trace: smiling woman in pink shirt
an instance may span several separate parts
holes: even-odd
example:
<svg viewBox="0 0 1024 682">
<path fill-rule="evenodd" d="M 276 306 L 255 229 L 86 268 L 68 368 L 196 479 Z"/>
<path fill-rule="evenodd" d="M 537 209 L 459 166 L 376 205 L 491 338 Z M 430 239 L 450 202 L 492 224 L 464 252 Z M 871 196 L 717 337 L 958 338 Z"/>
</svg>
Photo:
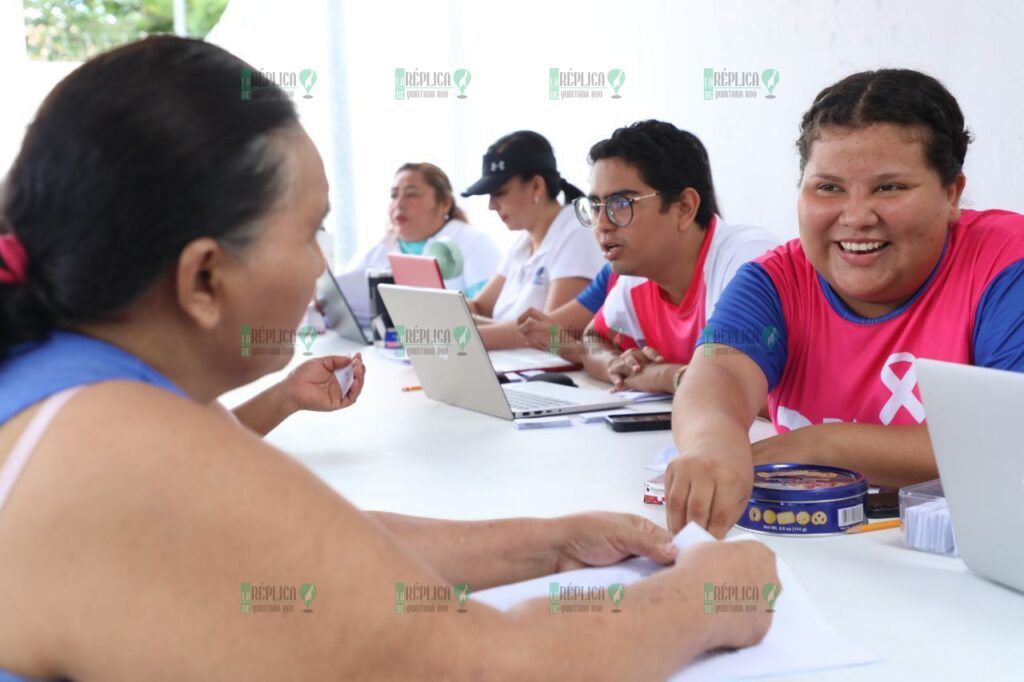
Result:
<svg viewBox="0 0 1024 682">
<path fill-rule="evenodd" d="M 752 464 L 787 462 L 831 465 L 859 470 L 877 485 L 901 486 L 937 477 L 914 365 L 918 357 L 1024 372 L 1024 216 L 1006 211 L 961 209 L 960 201 L 967 180 L 962 168 L 970 138 L 957 100 L 935 78 L 909 69 L 856 73 L 822 90 L 803 118 L 798 146 L 801 166 L 798 206 L 800 237 L 745 265 L 726 289 L 703 334 L 704 352 L 697 354 L 675 398 L 674 436 L 680 453 L 666 473 L 667 510 L 670 530 L 693 519 L 721 536 L 743 512 L 752 488 Z M 751 446 L 746 431 L 766 397 L 779 435 Z"/>
</svg>

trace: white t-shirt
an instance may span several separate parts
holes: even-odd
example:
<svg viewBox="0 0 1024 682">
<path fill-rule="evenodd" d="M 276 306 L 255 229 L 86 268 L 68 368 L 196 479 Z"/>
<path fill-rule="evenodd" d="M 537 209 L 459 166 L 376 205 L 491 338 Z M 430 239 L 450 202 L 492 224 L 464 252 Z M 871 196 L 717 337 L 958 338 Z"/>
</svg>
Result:
<svg viewBox="0 0 1024 682">
<path fill-rule="evenodd" d="M 595 318 L 595 329 L 607 338 L 612 338 L 616 333 L 624 335 L 640 346 L 653 345 L 669 362 L 688 363 L 700 333 L 704 328 L 724 290 L 741 266 L 779 245 L 780 241 L 776 235 L 762 227 L 727 224 L 715 215 L 710 241 L 706 236 L 698 258 L 699 269 L 689 287 L 683 301 L 678 304 L 669 303 L 656 283 L 643 277 L 622 275 L 617 278 Z"/>
<path fill-rule="evenodd" d="M 444 281 L 446 289 L 464 291 L 470 287 L 489 280 L 493 275 L 501 258 L 501 253 L 494 239 L 485 231 L 460 220 L 452 219 L 436 233 L 426 240 L 425 249 L 435 240 L 441 237 L 449 238 L 459 249 L 463 257 L 464 267 L 461 275 Z M 391 269 L 387 254 L 401 252 L 396 235 L 392 232 L 371 248 L 357 255 L 351 260 L 343 273 L 336 278 L 360 324 L 369 325 L 370 311 L 368 287 L 365 274 L 367 269 Z"/>
<path fill-rule="evenodd" d="M 496 321 L 513 320 L 529 307 L 544 310 L 552 280 L 576 277 L 593 279 L 604 265 L 604 258 L 591 230 L 580 223 L 571 204 L 557 214 L 538 249 L 532 253 L 528 233 L 521 234 L 498 267 L 498 273 L 506 278 L 503 287 L 495 303 L 492 318 Z"/>
</svg>

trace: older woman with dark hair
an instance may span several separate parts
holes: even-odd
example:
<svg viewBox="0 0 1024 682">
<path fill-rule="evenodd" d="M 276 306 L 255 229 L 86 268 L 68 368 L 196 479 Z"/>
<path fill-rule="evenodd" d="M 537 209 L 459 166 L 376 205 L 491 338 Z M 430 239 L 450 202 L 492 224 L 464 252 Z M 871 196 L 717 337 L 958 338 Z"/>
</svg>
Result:
<svg viewBox="0 0 1024 682">
<path fill-rule="evenodd" d="M 217 47 L 192 40 L 158 36 L 99 56 L 74 71 L 50 93 L 31 126 L 7 182 L 0 247 L 0 668 L 12 675 L 83 680 L 364 680 L 416 676 L 426 679 L 535 679 L 553 674 L 580 679 L 662 679 L 704 650 L 756 643 L 768 628 L 768 613 L 709 618 L 702 613 L 702 584 L 709 576 L 732 585 L 777 582 L 772 553 L 756 543 L 705 543 L 677 556 L 667 531 L 637 516 L 593 513 L 550 519 L 452 522 L 359 511 L 291 458 L 210 407 L 218 395 L 286 365 L 291 354 L 240 353 L 240 329 L 295 330 L 325 266 L 315 236 L 327 209 L 328 186 L 320 158 L 284 93 L 272 87 L 253 100 L 239 98 L 239 74 L 249 66 Z M 612 617 L 574 620 L 548 617 L 545 599 L 504 614 L 478 603 L 457 617 L 395 618 L 393 585 L 470 585 L 474 590 L 572 568 L 613 563 L 635 553 L 674 566 L 629 587 L 631 607 Z M 297 594 L 309 603 L 316 594 L 312 609 L 245 617 L 247 597 L 294 605 Z"/>
</svg>

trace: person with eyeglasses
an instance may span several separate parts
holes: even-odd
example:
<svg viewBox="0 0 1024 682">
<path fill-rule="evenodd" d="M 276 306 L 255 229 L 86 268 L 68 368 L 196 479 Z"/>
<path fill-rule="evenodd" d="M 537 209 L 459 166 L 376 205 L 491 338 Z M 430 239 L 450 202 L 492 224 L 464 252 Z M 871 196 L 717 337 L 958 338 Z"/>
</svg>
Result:
<svg viewBox="0 0 1024 682">
<path fill-rule="evenodd" d="M 590 195 L 575 200 L 576 215 L 585 227 L 591 227 L 604 255 L 618 278 L 580 340 L 560 343 L 559 353 L 582 363 L 590 376 L 613 383 L 613 390 L 673 392 L 689 363 L 701 331 L 724 288 L 743 264 L 777 246 L 780 240 L 764 228 L 724 223 L 718 211 L 707 151 L 696 136 L 665 121 L 646 120 L 615 130 L 611 137 L 595 144 L 588 155 L 592 167 Z M 533 308 L 520 317 L 520 332 L 537 347 L 544 347 L 556 334 L 558 319 Z"/>
<path fill-rule="evenodd" d="M 489 208 L 497 213 L 510 230 L 517 231 L 519 235 L 489 281 L 469 304 L 477 319 L 481 339 L 490 350 L 530 345 L 518 330 L 517 317 L 527 309 L 534 308 L 551 312 L 572 301 L 587 287 L 602 268 L 603 262 L 599 248 L 581 226 L 571 202 L 583 193 L 560 175 L 549 140 L 534 131 L 518 131 L 504 136 L 491 145 L 484 156 L 481 178 L 464 192 L 462 196 L 489 195 Z M 565 206 L 556 199 L 560 193 L 565 197 Z M 583 320 L 575 332 L 582 332 Z"/>
</svg>

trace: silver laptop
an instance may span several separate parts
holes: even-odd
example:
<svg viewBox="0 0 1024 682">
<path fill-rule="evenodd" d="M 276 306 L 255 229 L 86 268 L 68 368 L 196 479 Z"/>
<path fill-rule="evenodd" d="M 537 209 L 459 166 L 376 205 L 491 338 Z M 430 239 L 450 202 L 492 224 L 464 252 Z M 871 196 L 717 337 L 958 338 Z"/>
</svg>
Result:
<svg viewBox="0 0 1024 682">
<path fill-rule="evenodd" d="M 1024 446 L 1020 422 L 1024 400 L 1024 374 L 951 363 L 919 359 L 915 363 L 927 416 L 927 424 L 962 558 L 973 571 L 985 577 L 1024 592 L 1024 479 Z"/>
<path fill-rule="evenodd" d="M 328 265 L 316 282 L 316 298 L 324 317 L 327 328 L 334 330 L 343 338 L 360 343 L 368 344 L 372 343 L 372 332 L 368 329 L 361 326 L 348 301 L 344 295 L 332 271 Z"/>
<path fill-rule="evenodd" d="M 501 385 L 480 337 L 469 309 L 461 292 L 392 285 L 379 285 L 381 294 L 426 395 L 432 399 L 506 419 L 543 416 L 617 408 L 628 404 L 629 400 L 604 391 L 587 390 L 545 382 L 523 382 Z"/>
</svg>

